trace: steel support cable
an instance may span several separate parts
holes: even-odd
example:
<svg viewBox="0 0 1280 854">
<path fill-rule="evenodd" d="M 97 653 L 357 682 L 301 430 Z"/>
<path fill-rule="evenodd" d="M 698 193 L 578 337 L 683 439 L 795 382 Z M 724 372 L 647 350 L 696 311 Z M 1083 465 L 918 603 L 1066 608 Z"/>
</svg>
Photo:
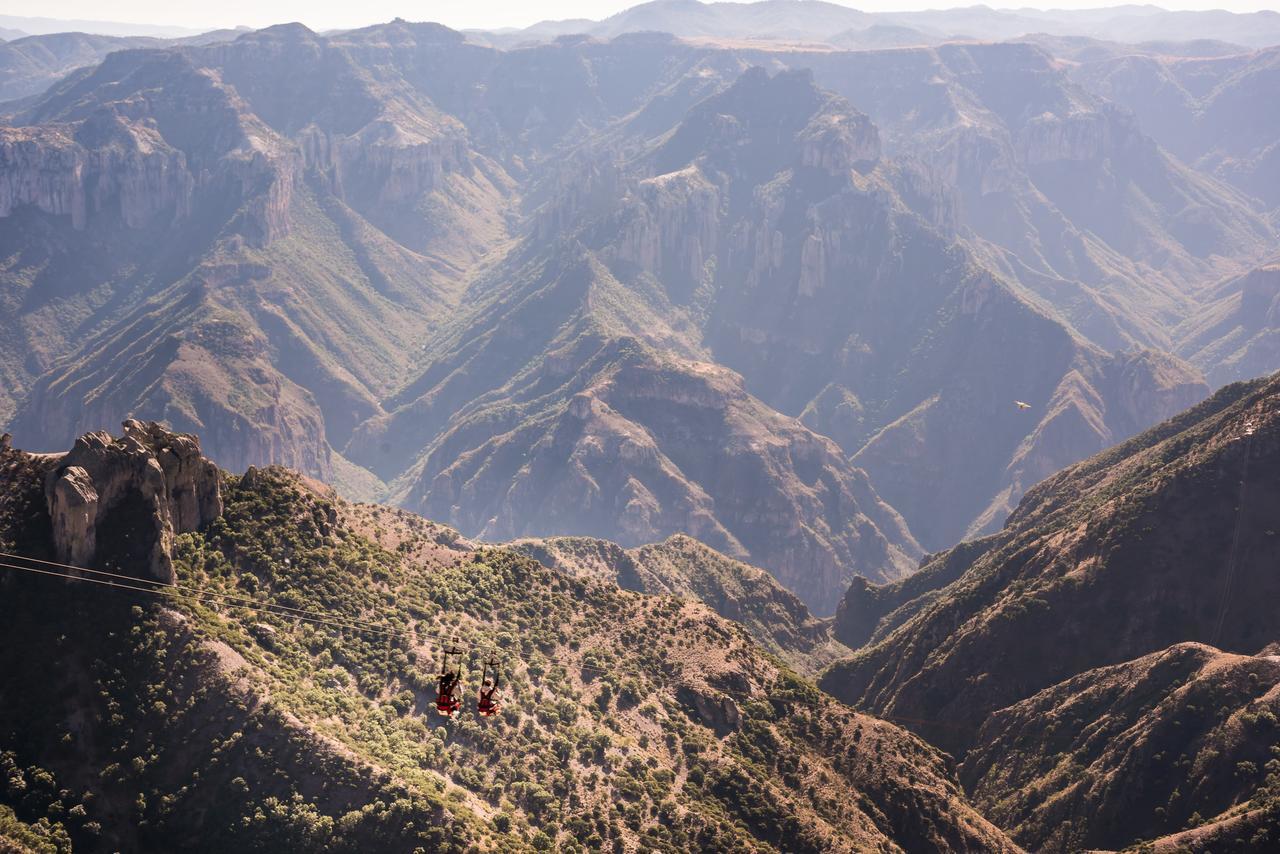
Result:
<svg viewBox="0 0 1280 854">
<path fill-rule="evenodd" d="M 1216 647 L 1219 641 L 1228 609 L 1237 571 L 1239 545 L 1242 533 L 1251 449 L 1254 432 L 1251 427 L 1247 432 L 1234 531 L 1228 557 L 1227 570 L 1214 629 L 1210 639 L 1210 645 Z"/>
<path fill-rule="evenodd" d="M 0 557 L 11 557 L 75 571 L 92 573 L 110 577 L 113 581 L 73 575 L 63 572 L 0 562 L 0 568 L 16 570 L 78 582 L 86 582 L 125 591 L 145 593 L 165 598 L 179 598 L 183 595 L 189 596 L 202 604 L 244 608 L 253 611 L 284 618 L 292 618 L 316 624 L 392 637 L 401 634 L 395 631 L 330 620 L 315 616 L 314 612 L 292 613 L 281 613 L 271 608 L 286 608 L 217 592 L 181 585 L 174 585 L 101 570 L 97 570 L 1 552 Z M 859 712 L 874 718 L 927 725 L 961 728 L 957 725 L 941 721 Z M 624 668 L 607 669 L 584 665 L 561 665 L 604 675 L 623 674 L 644 677 L 642 672 Z M 764 701 L 821 708 L 824 703 L 792 698 L 774 698 L 764 697 Z M 229 603 L 206 597 L 223 597 L 235 600 Z M 830 702 L 840 703 L 837 699 L 831 698 Z M 118 580 L 133 582 L 127 585 Z M 141 587 L 138 583 L 153 585 Z M 296 612 L 302 609 L 289 609 Z"/>
<path fill-rule="evenodd" d="M 75 582 L 86 582 L 125 591 L 145 593 L 165 598 L 177 598 L 188 596 L 203 604 L 227 607 L 237 607 L 286 619 L 296 619 L 319 625 L 387 636 L 397 636 L 397 632 L 317 617 L 312 614 L 282 613 L 262 604 L 251 605 L 240 602 L 228 602 L 215 598 L 223 595 L 213 591 L 202 591 L 155 582 L 155 586 L 143 586 L 112 580 L 99 579 L 73 575 L 64 572 L 0 562 L 0 568 L 60 578 Z M 146 579 L 138 579 L 128 576 L 118 577 L 146 583 Z"/>
<path fill-rule="evenodd" d="M 203 589 L 187 585 L 166 582 L 84 567 L 23 556 L 0 551 L 0 560 L 4 558 L 29 562 L 100 576 L 120 579 L 133 583 L 151 584 L 173 589 L 183 590 L 220 597 L 231 601 L 244 603 L 250 606 L 262 606 L 292 612 L 304 616 L 315 615 L 313 610 L 271 603 L 264 603 L 253 598 Z"/>
<path fill-rule="evenodd" d="M 223 598 L 235 603 L 244 603 L 243 607 L 255 610 L 280 609 L 292 612 L 296 616 L 317 619 L 314 611 L 267 603 L 246 597 L 233 595 L 180 584 L 174 584 L 117 573 L 18 555 L 0 551 L 0 557 L 22 560 L 79 572 L 119 579 L 135 584 L 152 584 L 154 588 L 123 588 L 152 592 L 166 590 L 182 590 L 197 596 L 211 596 Z M 604 674 L 630 673 L 634 675 L 642 675 L 636 671 L 602 668 L 585 665 L 577 665 L 578 669 Z M 341 625 L 382 634 L 396 634 L 393 630 L 380 629 L 370 626 L 358 626 L 350 623 Z M 76 580 L 88 580 L 64 573 L 41 571 L 45 574 Z M 9 566 L 8 568 L 21 569 L 25 567 Z M 325 621 L 330 624 L 339 624 L 332 621 Z M 280 616 L 291 616 L 286 614 L 276 614 Z M 276 611 L 267 610 L 268 614 Z"/>
</svg>

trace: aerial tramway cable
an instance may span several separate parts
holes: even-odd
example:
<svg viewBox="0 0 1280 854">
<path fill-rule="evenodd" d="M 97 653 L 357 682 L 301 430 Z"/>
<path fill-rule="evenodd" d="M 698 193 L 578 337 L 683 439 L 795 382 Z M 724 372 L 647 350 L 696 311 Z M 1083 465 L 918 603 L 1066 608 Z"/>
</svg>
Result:
<svg viewBox="0 0 1280 854">
<path fill-rule="evenodd" d="M 109 576 L 111 580 L 73 575 L 65 572 L 20 565 L 0 561 L 1 568 L 60 578 L 75 582 L 87 582 L 120 590 L 144 593 L 162 597 L 175 598 L 186 595 L 203 604 L 240 608 L 287 619 L 292 618 L 315 624 L 386 636 L 396 636 L 398 632 L 368 625 L 331 619 L 317 615 L 311 611 L 257 602 L 228 594 L 119 574 L 16 556 L 23 559 L 79 571 Z M 0 557 L 15 557 L 1 552 Z"/>
<path fill-rule="evenodd" d="M 0 557 L 31 562 L 79 573 L 86 573 L 124 581 L 129 584 L 121 584 L 69 574 L 0 562 L 0 567 L 31 572 L 73 581 L 86 581 L 118 589 L 174 597 L 181 591 L 203 603 L 243 608 L 280 617 L 293 617 L 313 623 L 386 636 L 398 636 L 401 632 L 364 623 L 339 621 L 316 615 L 315 611 L 262 602 L 245 597 L 179 584 L 166 582 L 18 555 L 0 551 Z M 577 669 L 608 675 L 626 671 L 584 665 L 575 665 Z M 216 597 L 213 601 L 205 597 Z"/>
<path fill-rule="evenodd" d="M 1224 582 L 1214 629 L 1210 638 L 1210 646 L 1217 646 L 1224 626 L 1237 571 L 1238 554 L 1242 532 L 1246 500 L 1249 465 L 1253 438 L 1256 427 L 1250 422 L 1246 422 L 1244 455 L 1234 530 L 1228 557 L 1226 578 Z"/>
<path fill-rule="evenodd" d="M 0 551 L 0 557 L 36 563 L 65 570 L 102 576 L 98 578 L 0 561 L 0 568 L 98 585 L 122 591 L 144 593 L 164 598 L 190 597 L 201 604 L 239 608 L 287 619 L 291 618 L 314 624 L 388 637 L 408 638 L 407 632 L 357 623 L 328 619 L 312 611 L 286 606 L 260 602 L 243 597 L 209 590 L 50 561 Z M 879 719 L 931 726 L 958 726 L 942 721 L 860 712 Z M 615 668 L 601 668 L 583 664 L 565 664 L 561 665 L 604 675 L 626 674 L 644 676 L 640 671 Z M 821 709 L 823 702 L 796 698 L 768 697 L 767 701 Z M 459 655 L 464 651 L 454 648 L 444 649 L 447 655 Z M 484 664 L 495 667 L 497 663 L 491 654 Z M 493 714 L 497 713 L 499 704 L 493 700 Z M 457 666 L 461 673 L 461 660 Z M 831 702 L 840 702 L 832 697 Z"/>
<path fill-rule="evenodd" d="M 94 569 L 7 553 L 0 551 L 0 559 L 18 560 L 66 569 L 76 572 L 120 579 L 134 583 L 151 584 L 161 588 L 186 591 L 200 595 L 216 596 L 233 602 L 244 603 L 245 607 L 263 607 L 285 611 L 304 616 L 313 616 L 315 611 L 273 603 L 265 603 L 253 598 L 193 587 L 185 585 Z"/>
</svg>

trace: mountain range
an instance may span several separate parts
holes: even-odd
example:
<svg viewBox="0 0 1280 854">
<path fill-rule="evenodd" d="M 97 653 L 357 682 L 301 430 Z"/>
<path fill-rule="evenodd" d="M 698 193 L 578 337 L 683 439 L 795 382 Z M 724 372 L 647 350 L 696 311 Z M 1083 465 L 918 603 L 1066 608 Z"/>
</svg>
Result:
<svg viewBox="0 0 1280 854">
<path fill-rule="evenodd" d="M 1244 289 L 1266 301 L 1274 234 L 1264 203 L 1162 148 L 1139 123 L 1034 44 L 950 44 L 904 50 L 837 51 L 700 45 L 650 33 L 498 51 L 439 26 L 396 23 L 324 37 L 292 24 L 216 42 L 122 49 L 12 107 L 0 147 L 0 211 L 5 217 L 3 412 L 18 442 L 51 449 L 124 416 L 156 417 L 201 436 L 214 459 L 234 470 L 278 461 L 336 483 L 350 495 L 383 496 L 483 538 L 587 534 L 636 547 L 680 532 L 767 568 L 820 614 L 832 613 L 851 577 L 903 578 L 926 551 L 996 529 L 1031 483 L 1194 403 L 1216 383 L 1278 368 L 1260 315 L 1237 321 Z"/>
<path fill-rule="evenodd" d="M 203 850 L 1268 851 L 1280 844 L 1280 642 L 1275 626 L 1280 397 L 1280 185 L 1275 100 L 1280 15 L 1170 12 L 1139 5 L 1077 12 L 971 9 L 875 15 L 821 2 L 670 3 L 645 3 L 611 18 L 484 33 L 404 21 L 320 34 L 299 23 L 186 36 L 46 33 L 0 44 L 0 625 L 0 850 Z M 469 690 L 487 661 L 504 675 L 500 714 L 442 719 L 434 710 L 435 675 L 449 646 L 461 648 Z"/>
<path fill-rule="evenodd" d="M 916 11 L 864 12 L 846 5 L 818 0 L 760 0 L 748 3 L 689 0 L 651 0 L 598 21 L 582 19 L 544 21 L 525 28 L 478 34 L 500 47 L 549 40 L 576 33 L 605 39 L 632 32 L 659 31 L 693 39 L 807 42 L 847 47 L 888 38 L 898 45 L 922 45 L 957 39 L 1006 40 L 1033 34 L 1102 39 L 1125 43 L 1162 41 L 1181 42 L 1207 39 L 1259 48 L 1280 43 L 1280 14 L 1271 10 L 1237 14 L 1223 10 L 1167 10 L 1155 5 L 1132 4 L 1090 9 L 994 9 L 985 5 Z"/>
</svg>

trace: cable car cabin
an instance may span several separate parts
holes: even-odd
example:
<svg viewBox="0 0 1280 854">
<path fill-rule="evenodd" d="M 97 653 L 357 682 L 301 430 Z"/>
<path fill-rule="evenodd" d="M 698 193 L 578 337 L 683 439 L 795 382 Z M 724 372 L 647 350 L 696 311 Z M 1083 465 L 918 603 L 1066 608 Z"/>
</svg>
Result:
<svg viewBox="0 0 1280 854">
<path fill-rule="evenodd" d="M 498 668 L 496 660 L 491 659 L 485 662 L 477 704 L 477 713 L 483 717 L 493 717 L 500 711 L 500 704 L 496 698 L 496 694 L 500 681 Z"/>
<path fill-rule="evenodd" d="M 487 690 L 482 688 L 477 705 L 477 713 L 484 717 L 491 717 L 497 715 L 500 710 L 500 703 L 492 697 L 492 689 Z"/>
<path fill-rule="evenodd" d="M 459 711 L 461 704 L 455 693 L 458 687 L 458 678 L 456 674 L 450 673 L 439 676 L 437 696 L 435 703 L 437 712 L 446 717 L 452 717 Z"/>
<path fill-rule="evenodd" d="M 452 717 L 461 709 L 461 702 L 457 696 L 461 683 L 461 650 L 454 648 L 444 650 L 441 670 L 438 680 L 437 694 L 435 705 L 438 713 L 446 717 Z M 454 665 L 450 666 L 450 658 L 454 658 Z"/>
</svg>

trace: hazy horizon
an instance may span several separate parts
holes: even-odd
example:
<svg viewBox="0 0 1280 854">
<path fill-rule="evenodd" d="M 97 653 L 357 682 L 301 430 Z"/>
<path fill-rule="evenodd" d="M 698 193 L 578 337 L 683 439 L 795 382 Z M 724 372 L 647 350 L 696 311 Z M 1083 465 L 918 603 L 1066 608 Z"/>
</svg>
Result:
<svg viewBox="0 0 1280 854">
<path fill-rule="evenodd" d="M 542 21 L 580 18 L 601 19 L 641 3 L 627 0 L 556 0 L 535 4 L 503 0 L 432 0 L 428 2 L 406 2 L 402 0 L 372 0 L 353 8 L 350 4 L 280 0 L 265 3 L 228 0 L 213 7 L 198 5 L 177 5 L 156 0 L 125 0 L 106 4 L 84 0 L 13 0 L 4 16 L 208 30 L 244 26 L 258 28 L 297 20 L 316 30 L 347 29 L 403 18 L 416 21 L 434 21 L 459 29 L 488 29 L 521 28 Z M 1244 13 L 1277 9 L 1277 3 L 1227 0 L 1220 2 L 1166 2 L 1155 4 L 1098 3 L 1089 1 L 1055 0 L 1041 3 L 994 3 L 982 4 L 998 10 L 1034 9 L 1039 11 L 1096 9 L 1127 5 L 1153 5 L 1171 11 L 1216 10 Z M 834 3 L 867 12 L 904 12 L 971 7 L 973 3 L 934 4 L 927 1 L 900 3 L 883 0 L 827 0 Z"/>
</svg>

